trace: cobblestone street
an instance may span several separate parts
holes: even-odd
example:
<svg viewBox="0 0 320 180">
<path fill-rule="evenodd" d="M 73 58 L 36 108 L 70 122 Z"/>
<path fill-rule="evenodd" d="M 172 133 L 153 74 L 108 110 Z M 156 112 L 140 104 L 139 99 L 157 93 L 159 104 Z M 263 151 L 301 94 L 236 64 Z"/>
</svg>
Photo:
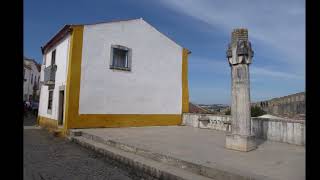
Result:
<svg viewBox="0 0 320 180">
<path fill-rule="evenodd" d="M 55 137 L 47 132 L 46 130 L 38 129 L 24 129 L 24 179 L 29 180 L 58 180 L 58 179 L 75 180 L 131 180 L 133 176 L 114 162 L 109 160 L 94 152 L 72 143 L 62 138 Z M 29 126 L 35 122 L 35 118 L 25 118 L 24 125 Z"/>
</svg>

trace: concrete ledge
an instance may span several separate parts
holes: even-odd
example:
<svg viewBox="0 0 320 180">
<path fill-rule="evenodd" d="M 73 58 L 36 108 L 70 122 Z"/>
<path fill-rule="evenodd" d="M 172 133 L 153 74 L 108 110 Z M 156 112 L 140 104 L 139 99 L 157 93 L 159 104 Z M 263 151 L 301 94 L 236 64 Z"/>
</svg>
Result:
<svg viewBox="0 0 320 180">
<path fill-rule="evenodd" d="M 266 139 L 271 141 L 275 141 L 292 144 L 305 146 L 305 121 L 291 120 L 274 119 L 266 118 L 251 118 L 251 126 L 252 134 L 254 134 L 257 138 Z"/>
<path fill-rule="evenodd" d="M 239 180 L 244 180 L 251 179 L 249 180 L 260 179 L 271 179 L 264 176 L 260 176 L 253 174 L 251 174 L 230 168 L 230 167 L 227 168 L 220 165 L 215 166 L 214 168 L 205 166 L 191 162 L 189 162 L 179 159 L 162 154 L 157 153 L 144 149 L 139 148 L 129 145 L 112 140 L 103 138 L 95 135 L 84 132 L 81 132 L 81 130 L 70 130 L 70 135 L 69 139 L 77 141 L 78 139 L 85 140 L 91 143 L 96 143 L 117 149 L 118 151 L 122 151 L 140 156 L 145 158 L 162 164 L 168 166 L 172 168 L 177 168 L 187 172 L 195 174 L 200 176 L 204 176 L 210 178 L 225 180 L 232 180 L 230 179 Z M 86 148 L 93 145 L 87 144 Z M 83 136 L 78 136 L 80 134 Z M 72 135 L 77 135 L 73 136 Z"/>
<path fill-rule="evenodd" d="M 71 137 L 72 141 L 91 149 L 121 163 L 122 164 L 128 166 L 133 169 L 141 176 L 148 179 L 159 179 L 182 180 L 195 180 L 193 179 L 202 180 L 211 180 L 209 178 L 195 174 L 173 167 L 162 164 L 140 156 L 117 149 L 101 143 L 98 143 L 94 141 L 80 136 L 81 137 Z"/>
</svg>

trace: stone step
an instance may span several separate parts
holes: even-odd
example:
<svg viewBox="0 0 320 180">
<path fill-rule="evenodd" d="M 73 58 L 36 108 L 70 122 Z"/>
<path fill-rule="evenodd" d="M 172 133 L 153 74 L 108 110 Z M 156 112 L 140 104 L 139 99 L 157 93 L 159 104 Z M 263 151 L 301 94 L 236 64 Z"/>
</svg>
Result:
<svg viewBox="0 0 320 180">
<path fill-rule="evenodd" d="M 222 180 L 246 180 L 263 179 L 265 180 L 270 178 L 262 176 L 258 176 L 254 174 L 250 174 L 246 172 L 240 172 L 236 170 L 224 167 L 220 165 L 213 168 L 191 162 L 189 162 L 179 159 L 162 154 L 157 153 L 146 149 L 143 149 L 119 142 L 113 140 L 105 139 L 95 135 L 83 132 L 80 130 L 71 130 L 70 135 L 71 139 L 81 137 L 90 140 L 90 141 L 102 144 L 130 153 L 152 160 L 156 162 L 170 166 L 176 168 L 205 177 L 217 179 Z"/>
<path fill-rule="evenodd" d="M 69 137 L 72 141 L 77 143 L 83 146 L 93 150 L 104 155 L 113 160 L 117 161 L 123 165 L 128 166 L 145 179 L 160 179 L 181 180 L 213 180 L 209 178 L 183 170 L 182 169 L 170 166 L 132 153 L 127 152 L 111 146 L 101 143 L 95 141 L 82 136 L 72 136 L 74 137 Z"/>
</svg>

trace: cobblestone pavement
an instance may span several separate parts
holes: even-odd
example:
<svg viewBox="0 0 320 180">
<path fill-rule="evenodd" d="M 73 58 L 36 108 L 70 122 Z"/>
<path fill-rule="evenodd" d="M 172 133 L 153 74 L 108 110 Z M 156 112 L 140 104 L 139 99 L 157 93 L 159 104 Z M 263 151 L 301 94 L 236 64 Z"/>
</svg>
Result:
<svg viewBox="0 0 320 180">
<path fill-rule="evenodd" d="M 36 125 L 36 116 L 30 113 L 26 114 L 24 114 L 23 121 L 24 126 L 32 126 Z"/>
<path fill-rule="evenodd" d="M 24 180 L 56 180 L 60 179 L 73 180 L 123 180 L 138 179 L 128 171 L 127 171 L 115 162 L 112 161 L 105 158 L 101 155 L 61 138 L 55 137 L 47 132 L 46 130 L 40 129 L 24 129 Z"/>
</svg>

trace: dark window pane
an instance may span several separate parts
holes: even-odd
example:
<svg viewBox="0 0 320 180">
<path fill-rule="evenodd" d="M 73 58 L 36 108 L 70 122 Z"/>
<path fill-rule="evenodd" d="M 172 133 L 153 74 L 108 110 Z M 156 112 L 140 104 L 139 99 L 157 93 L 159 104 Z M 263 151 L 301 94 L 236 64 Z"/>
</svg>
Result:
<svg viewBox="0 0 320 180">
<path fill-rule="evenodd" d="M 51 110 L 52 109 L 52 105 L 53 91 L 51 90 L 49 91 L 48 104 L 48 109 Z"/>
<path fill-rule="evenodd" d="M 126 68 L 128 67 L 127 64 L 128 64 L 127 61 L 127 57 L 128 51 L 120 49 L 114 48 L 113 49 L 113 66 L 118 67 Z"/>
<path fill-rule="evenodd" d="M 56 50 L 55 49 L 52 53 L 51 65 L 54 65 L 55 63 L 56 54 Z"/>
</svg>

